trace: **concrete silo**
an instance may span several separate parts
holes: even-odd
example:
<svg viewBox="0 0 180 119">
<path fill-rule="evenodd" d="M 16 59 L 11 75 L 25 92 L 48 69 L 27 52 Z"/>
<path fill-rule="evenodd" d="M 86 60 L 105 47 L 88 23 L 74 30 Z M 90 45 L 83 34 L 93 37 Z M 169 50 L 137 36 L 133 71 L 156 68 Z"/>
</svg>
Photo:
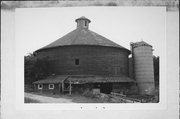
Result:
<svg viewBox="0 0 180 119">
<path fill-rule="evenodd" d="M 153 63 L 152 46 L 143 41 L 140 42 L 132 43 L 131 44 L 132 56 L 133 60 L 134 70 L 134 75 L 137 82 L 138 87 L 139 91 L 139 94 L 145 94 L 152 95 L 154 91 L 155 87 L 154 82 L 154 70 Z"/>
</svg>

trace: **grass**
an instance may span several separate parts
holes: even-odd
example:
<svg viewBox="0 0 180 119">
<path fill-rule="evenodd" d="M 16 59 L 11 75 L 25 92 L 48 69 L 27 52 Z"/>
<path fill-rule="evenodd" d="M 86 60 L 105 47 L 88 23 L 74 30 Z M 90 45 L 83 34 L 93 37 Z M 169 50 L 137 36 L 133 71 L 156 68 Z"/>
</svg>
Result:
<svg viewBox="0 0 180 119">
<path fill-rule="evenodd" d="M 41 103 L 39 101 L 25 97 L 24 102 L 25 103 Z"/>
<path fill-rule="evenodd" d="M 72 102 L 79 103 L 105 103 L 105 101 L 95 98 L 88 97 L 78 94 L 71 94 L 73 95 L 65 94 L 53 94 L 55 95 L 48 93 L 44 94 L 46 93 L 39 93 L 33 92 L 35 93 L 31 93 L 34 94 L 44 96 L 56 98 L 61 98 L 72 99 Z M 27 100 L 28 102 L 26 103 L 30 102 L 28 103 L 39 103 L 35 100 L 31 100 L 31 98 L 29 102 L 29 99 Z"/>
<path fill-rule="evenodd" d="M 71 101 L 78 103 L 102 103 L 105 102 L 96 98 L 84 97 L 86 96 L 78 95 L 72 95 L 72 99 L 74 99 Z"/>
<path fill-rule="evenodd" d="M 70 99 L 73 101 L 71 102 L 80 103 L 124 103 L 120 100 L 118 99 L 120 98 L 116 98 L 109 96 L 111 97 L 102 98 L 101 96 L 89 95 L 78 94 L 78 93 L 70 95 L 68 93 L 66 94 L 56 94 L 46 93 L 30 92 L 33 94 L 43 96 L 55 98 L 59 98 Z M 140 98 L 140 99 L 144 99 L 147 101 L 144 103 L 157 103 L 159 102 L 154 100 L 156 99 L 150 101 L 146 100 L 151 98 L 142 98 L 143 97 L 139 95 L 135 95 L 135 98 L 132 94 L 132 97 L 127 96 L 130 98 L 138 99 L 139 96 Z M 25 97 L 25 103 L 41 103 L 36 100 L 30 99 L 26 99 Z"/>
</svg>

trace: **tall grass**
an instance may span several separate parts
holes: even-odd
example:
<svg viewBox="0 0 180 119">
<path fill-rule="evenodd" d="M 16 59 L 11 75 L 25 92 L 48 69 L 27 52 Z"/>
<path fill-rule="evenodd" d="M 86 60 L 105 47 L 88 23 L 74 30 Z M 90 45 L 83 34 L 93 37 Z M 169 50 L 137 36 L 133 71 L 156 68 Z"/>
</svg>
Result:
<svg viewBox="0 0 180 119">
<path fill-rule="evenodd" d="M 41 103 L 37 100 L 36 100 L 25 97 L 24 102 L 25 103 Z"/>
<path fill-rule="evenodd" d="M 118 4 L 114 2 L 110 2 L 105 5 L 107 6 L 118 6 Z"/>
</svg>

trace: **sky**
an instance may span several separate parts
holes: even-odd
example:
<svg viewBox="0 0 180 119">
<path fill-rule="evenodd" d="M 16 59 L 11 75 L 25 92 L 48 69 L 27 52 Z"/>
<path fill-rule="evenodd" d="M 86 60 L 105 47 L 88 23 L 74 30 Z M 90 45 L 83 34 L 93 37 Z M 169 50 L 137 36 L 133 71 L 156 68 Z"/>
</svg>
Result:
<svg viewBox="0 0 180 119">
<path fill-rule="evenodd" d="M 148 43 L 153 46 L 154 51 L 153 52 L 154 55 L 158 56 L 165 50 L 163 45 L 166 40 L 166 16 L 165 9 L 158 7 L 67 7 L 61 8 L 22 8 L 16 9 L 15 20 L 15 36 L 16 42 L 21 49 L 21 52 L 25 55 L 32 53 L 37 50 L 49 44 L 65 35 L 75 29 L 76 29 L 76 24 L 75 19 L 80 18 L 78 17 L 84 16 L 92 21 L 89 25 L 89 29 L 128 49 L 130 50 L 130 42 L 137 42 L 142 40 Z"/>
</svg>

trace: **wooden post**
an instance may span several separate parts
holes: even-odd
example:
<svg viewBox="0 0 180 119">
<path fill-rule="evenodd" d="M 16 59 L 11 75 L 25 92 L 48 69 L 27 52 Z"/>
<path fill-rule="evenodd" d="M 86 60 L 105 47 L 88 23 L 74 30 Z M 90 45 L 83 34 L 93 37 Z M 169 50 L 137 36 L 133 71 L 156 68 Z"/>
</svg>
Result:
<svg viewBox="0 0 180 119">
<path fill-rule="evenodd" d="M 70 82 L 69 93 L 71 96 L 71 89 L 72 91 L 71 86 L 71 79 Z"/>
<path fill-rule="evenodd" d="M 64 82 L 62 80 L 62 94 L 64 91 Z"/>
<path fill-rule="evenodd" d="M 36 91 L 36 85 L 34 83 L 34 91 Z"/>
<path fill-rule="evenodd" d="M 42 89 L 41 90 L 40 88 L 41 92 L 42 95 L 43 85 L 44 84 L 40 84 L 42 85 Z"/>
<path fill-rule="evenodd" d="M 59 82 L 59 94 L 61 90 L 61 86 Z"/>
</svg>

